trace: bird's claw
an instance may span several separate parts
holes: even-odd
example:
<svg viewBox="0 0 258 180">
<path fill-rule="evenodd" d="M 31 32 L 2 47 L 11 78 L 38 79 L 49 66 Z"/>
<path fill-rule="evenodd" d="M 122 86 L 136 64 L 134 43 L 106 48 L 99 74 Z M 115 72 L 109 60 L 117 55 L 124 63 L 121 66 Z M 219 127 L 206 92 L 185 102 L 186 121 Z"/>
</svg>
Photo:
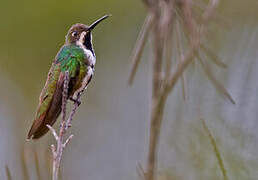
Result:
<svg viewBox="0 0 258 180">
<path fill-rule="evenodd" d="M 73 126 L 72 125 L 71 123 L 64 125 L 66 126 L 65 129 L 67 129 Z"/>
<path fill-rule="evenodd" d="M 76 99 L 75 99 L 71 97 L 70 99 L 71 101 L 79 106 L 80 106 L 81 102 L 80 100 Z"/>
</svg>

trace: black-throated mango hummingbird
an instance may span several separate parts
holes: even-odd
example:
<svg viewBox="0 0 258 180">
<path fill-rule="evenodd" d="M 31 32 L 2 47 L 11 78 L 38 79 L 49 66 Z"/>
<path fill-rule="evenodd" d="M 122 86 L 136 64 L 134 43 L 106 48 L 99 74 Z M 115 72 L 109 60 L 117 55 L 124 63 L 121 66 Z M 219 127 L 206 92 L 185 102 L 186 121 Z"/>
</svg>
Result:
<svg viewBox="0 0 258 180">
<path fill-rule="evenodd" d="M 27 139 L 37 139 L 41 137 L 49 131 L 48 127 L 46 125 L 52 126 L 56 121 L 60 114 L 62 109 L 62 105 L 63 87 L 65 76 L 65 72 L 68 72 L 69 76 L 68 93 L 68 98 L 73 101 L 75 101 L 78 94 L 82 92 L 87 86 L 91 80 L 94 72 L 94 68 L 96 60 L 95 54 L 93 49 L 92 40 L 92 31 L 97 24 L 108 17 L 110 17 L 106 15 L 96 21 L 89 26 L 82 24 L 76 24 L 71 27 L 66 35 L 66 39 L 65 43 L 60 50 L 55 58 L 49 71 L 47 79 L 44 87 L 40 95 L 39 102 L 36 113 L 34 121 L 28 134 Z M 80 103 L 79 101 L 74 103 Z"/>
</svg>

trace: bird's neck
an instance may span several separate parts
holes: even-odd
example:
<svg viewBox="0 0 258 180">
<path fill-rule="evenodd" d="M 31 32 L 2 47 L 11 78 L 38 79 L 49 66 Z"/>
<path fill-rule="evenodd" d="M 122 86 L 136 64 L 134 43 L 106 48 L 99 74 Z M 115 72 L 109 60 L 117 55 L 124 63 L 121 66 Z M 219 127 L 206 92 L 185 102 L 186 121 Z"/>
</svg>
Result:
<svg viewBox="0 0 258 180">
<path fill-rule="evenodd" d="M 85 55 L 90 63 L 90 64 L 94 66 L 96 62 L 96 59 L 95 54 L 93 48 L 92 49 L 88 49 L 84 44 L 79 41 L 77 41 L 76 44 L 78 46 L 82 49 L 83 49 Z"/>
</svg>

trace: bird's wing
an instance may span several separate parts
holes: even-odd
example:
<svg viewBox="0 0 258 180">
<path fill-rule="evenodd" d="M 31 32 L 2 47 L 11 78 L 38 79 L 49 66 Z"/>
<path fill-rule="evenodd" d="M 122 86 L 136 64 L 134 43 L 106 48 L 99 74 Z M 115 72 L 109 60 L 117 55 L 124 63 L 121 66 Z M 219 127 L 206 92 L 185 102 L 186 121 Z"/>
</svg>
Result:
<svg viewBox="0 0 258 180">
<path fill-rule="evenodd" d="M 76 51 L 72 51 L 68 46 L 63 46 L 56 57 L 49 71 L 47 80 L 43 89 L 40 95 L 39 102 L 34 122 L 28 134 L 28 139 L 32 138 L 35 139 L 39 138 L 46 133 L 49 129 L 45 126 L 48 124 L 52 126 L 55 122 L 59 115 L 61 111 L 62 98 L 63 84 L 66 70 L 67 72 L 68 70 L 70 78 L 75 77 L 78 70 L 80 66 L 78 59 L 78 55 Z"/>
</svg>

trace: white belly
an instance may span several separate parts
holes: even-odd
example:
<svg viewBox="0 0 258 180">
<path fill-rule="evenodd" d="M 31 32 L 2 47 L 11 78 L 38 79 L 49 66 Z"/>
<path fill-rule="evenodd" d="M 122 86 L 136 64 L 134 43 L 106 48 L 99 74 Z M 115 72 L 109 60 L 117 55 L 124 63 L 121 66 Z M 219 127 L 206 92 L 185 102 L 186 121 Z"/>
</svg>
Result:
<svg viewBox="0 0 258 180">
<path fill-rule="evenodd" d="M 88 61 L 89 61 L 90 65 L 91 65 L 95 66 L 96 60 L 95 56 L 93 54 L 90 50 L 83 48 L 85 49 L 83 49 Z"/>
<path fill-rule="evenodd" d="M 74 94 L 75 98 L 77 98 L 77 95 L 82 92 L 86 89 L 88 84 L 94 73 L 94 68 L 96 61 L 96 59 L 94 55 L 90 50 L 86 49 L 84 45 L 83 46 L 82 41 L 78 41 L 77 44 L 79 46 L 82 48 L 85 54 L 87 63 L 85 64 L 89 65 L 87 67 L 87 71 L 86 75 L 83 80 L 81 87 L 77 90 L 76 91 Z"/>
</svg>

